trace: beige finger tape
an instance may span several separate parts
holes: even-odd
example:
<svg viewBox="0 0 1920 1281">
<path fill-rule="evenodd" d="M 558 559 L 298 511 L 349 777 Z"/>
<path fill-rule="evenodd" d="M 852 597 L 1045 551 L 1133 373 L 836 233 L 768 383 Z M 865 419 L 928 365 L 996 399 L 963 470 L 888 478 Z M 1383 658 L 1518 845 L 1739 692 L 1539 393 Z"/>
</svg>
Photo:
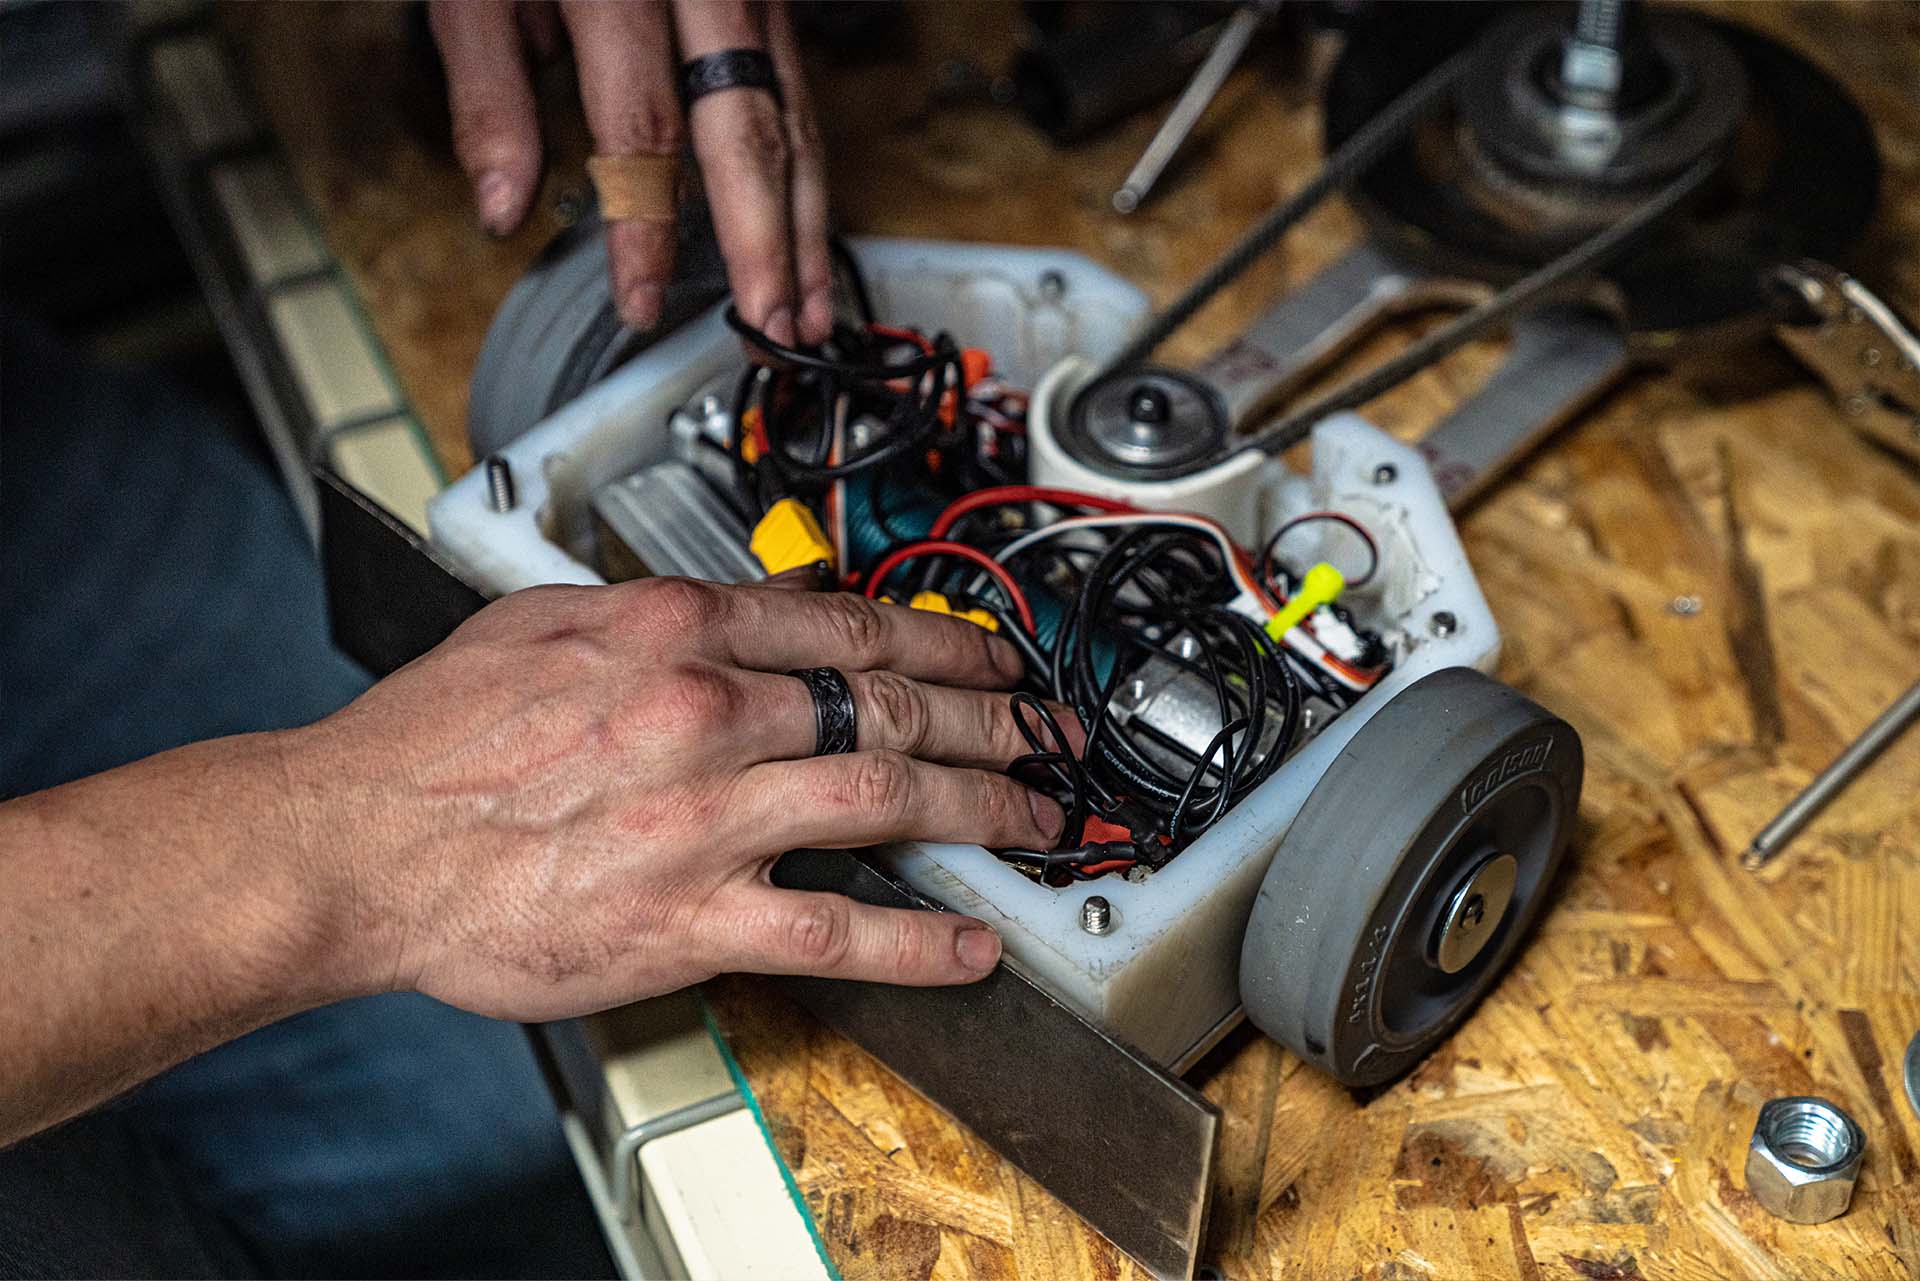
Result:
<svg viewBox="0 0 1920 1281">
<path fill-rule="evenodd" d="M 610 221 L 629 219 L 672 221 L 676 217 L 679 158 L 674 154 L 643 154 L 628 156 L 593 155 L 586 160 L 587 168 L 598 194 L 603 217 Z"/>
</svg>

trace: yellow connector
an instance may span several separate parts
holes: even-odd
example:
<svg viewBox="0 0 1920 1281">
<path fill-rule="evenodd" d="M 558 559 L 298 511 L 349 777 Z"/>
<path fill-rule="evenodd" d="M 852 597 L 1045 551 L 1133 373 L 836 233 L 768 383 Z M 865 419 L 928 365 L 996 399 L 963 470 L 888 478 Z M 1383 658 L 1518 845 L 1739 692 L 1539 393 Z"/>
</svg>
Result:
<svg viewBox="0 0 1920 1281">
<path fill-rule="evenodd" d="M 984 609 L 955 610 L 947 597 L 942 593 L 935 591 L 922 591 L 915 594 L 909 602 L 909 607 L 929 612 L 954 616 L 974 623 L 992 632 L 998 632 L 998 621 Z"/>
<path fill-rule="evenodd" d="M 1299 588 L 1281 609 L 1266 621 L 1265 629 L 1270 637 L 1277 642 L 1321 605 L 1331 604 L 1347 585 L 1341 572 L 1326 561 L 1314 565 L 1305 573 Z"/>
<path fill-rule="evenodd" d="M 784 498 L 773 504 L 754 529 L 750 541 L 750 548 L 770 575 L 798 567 L 824 562 L 832 568 L 837 560 L 834 551 L 811 510 L 797 498 Z"/>
</svg>

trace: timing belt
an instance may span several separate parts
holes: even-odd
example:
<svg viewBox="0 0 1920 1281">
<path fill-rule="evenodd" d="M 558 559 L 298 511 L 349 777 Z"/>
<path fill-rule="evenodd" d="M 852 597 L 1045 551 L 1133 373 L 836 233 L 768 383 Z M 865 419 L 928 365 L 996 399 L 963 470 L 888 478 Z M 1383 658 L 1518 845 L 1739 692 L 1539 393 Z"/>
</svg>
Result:
<svg viewBox="0 0 1920 1281">
<path fill-rule="evenodd" d="M 1373 369 L 1329 391 L 1242 442 L 1236 447 L 1278 454 L 1304 438 L 1315 423 L 1332 414 L 1362 405 L 1505 321 L 1548 292 L 1612 260 L 1699 189 L 1717 168 L 1718 158 L 1706 155 L 1619 221 L 1599 231 Z M 1100 378 L 1145 360 L 1203 306 L 1267 252 L 1290 229 L 1334 192 L 1356 179 L 1413 128 L 1458 83 L 1473 61 L 1474 46 L 1453 55 L 1380 111 L 1335 150 L 1311 180 L 1272 211 L 1169 307 L 1154 316 L 1100 372 Z"/>
</svg>

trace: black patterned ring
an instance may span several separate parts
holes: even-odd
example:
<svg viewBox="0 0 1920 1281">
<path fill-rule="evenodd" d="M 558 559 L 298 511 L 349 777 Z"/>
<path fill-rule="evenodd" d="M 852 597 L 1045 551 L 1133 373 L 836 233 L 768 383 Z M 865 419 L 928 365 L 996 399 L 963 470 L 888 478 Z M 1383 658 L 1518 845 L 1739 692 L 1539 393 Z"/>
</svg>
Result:
<svg viewBox="0 0 1920 1281">
<path fill-rule="evenodd" d="M 793 670 L 788 674 L 803 682 L 811 696 L 815 712 L 816 738 L 812 756 L 823 756 L 848 753 L 854 751 L 857 738 L 857 715 L 853 695 L 845 676 L 834 666 Z"/>
</svg>

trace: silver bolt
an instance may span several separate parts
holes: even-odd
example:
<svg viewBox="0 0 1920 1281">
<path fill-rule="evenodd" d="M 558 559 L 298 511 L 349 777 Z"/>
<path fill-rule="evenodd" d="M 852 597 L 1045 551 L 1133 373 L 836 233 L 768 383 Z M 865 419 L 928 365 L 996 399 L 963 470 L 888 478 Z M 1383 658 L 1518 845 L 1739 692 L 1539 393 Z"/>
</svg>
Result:
<svg viewBox="0 0 1920 1281">
<path fill-rule="evenodd" d="M 1043 299 L 1050 302 L 1056 302 L 1064 296 L 1067 290 L 1067 282 L 1064 274 L 1057 270 L 1047 270 L 1039 277 L 1039 290 Z"/>
<path fill-rule="evenodd" d="M 1846 401 L 1845 408 L 1848 414 L 1855 417 L 1860 417 L 1866 415 L 1871 407 L 1866 395 L 1857 394 L 1852 396 Z"/>
<path fill-rule="evenodd" d="M 1111 904 L 1103 896 L 1093 895 L 1084 900 L 1081 906 L 1080 919 L 1081 928 L 1087 933 L 1098 936 L 1107 934 L 1113 928 Z"/>
<path fill-rule="evenodd" d="M 1484 919 L 1486 904 L 1484 896 L 1476 893 L 1469 898 L 1462 908 L 1458 918 L 1460 926 L 1468 932 L 1478 928 Z"/>
<path fill-rule="evenodd" d="M 1684 594 L 1673 597 L 1669 604 L 1669 611 L 1678 617 L 1692 617 L 1701 613 L 1704 607 L 1704 603 L 1701 597 L 1695 594 Z"/>
<path fill-rule="evenodd" d="M 1431 616 L 1429 623 L 1430 630 L 1434 636 L 1445 639 L 1456 633 L 1459 625 L 1456 616 L 1448 611 L 1439 611 Z"/>
<path fill-rule="evenodd" d="M 496 454 L 486 460 L 485 466 L 490 508 L 497 513 L 510 512 L 516 505 L 515 486 L 510 466 L 503 456 Z"/>
<path fill-rule="evenodd" d="M 1868 347 L 1861 352 L 1861 361 L 1864 366 L 1870 368 L 1876 367 L 1881 363 L 1882 353 L 1878 348 Z"/>
<path fill-rule="evenodd" d="M 1372 475 L 1373 483 L 1377 485 L 1387 485 L 1393 483 L 1398 477 L 1397 467 L 1391 463 L 1381 463 L 1374 468 Z"/>
</svg>

